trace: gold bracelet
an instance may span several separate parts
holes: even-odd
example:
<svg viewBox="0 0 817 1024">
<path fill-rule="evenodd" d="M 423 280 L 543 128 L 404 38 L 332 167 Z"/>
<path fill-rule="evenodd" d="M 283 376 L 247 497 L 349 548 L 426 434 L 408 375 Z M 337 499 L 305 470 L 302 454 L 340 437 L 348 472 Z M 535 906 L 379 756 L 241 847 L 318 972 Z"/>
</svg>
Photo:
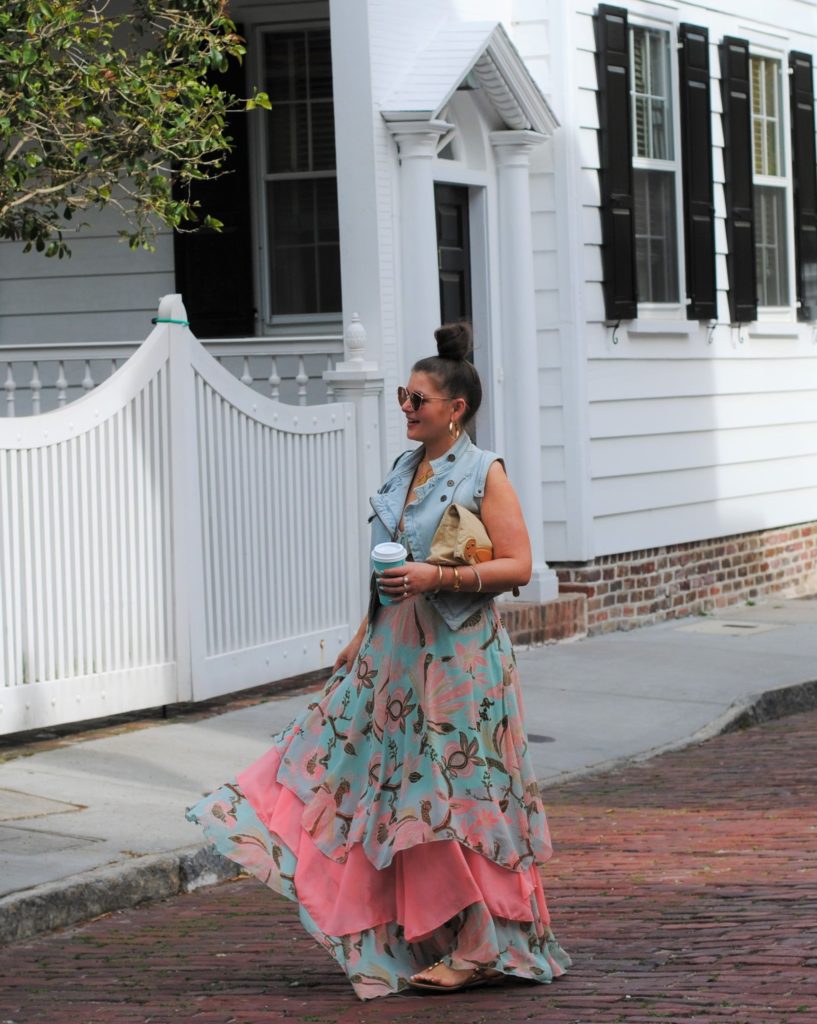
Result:
<svg viewBox="0 0 817 1024">
<path fill-rule="evenodd" d="M 438 580 L 436 589 L 432 592 L 435 594 L 439 593 L 442 587 L 443 580 L 443 576 L 442 565 L 438 564 L 437 566 L 438 572 Z"/>
<path fill-rule="evenodd" d="M 455 565 L 453 568 L 454 581 L 453 584 L 453 591 L 458 591 L 461 589 L 462 581 L 457 567 Z"/>
<path fill-rule="evenodd" d="M 471 566 L 473 572 L 475 577 L 478 584 L 477 588 L 476 593 L 480 593 L 482 590 L 482 581 L 480 575 L 475 567 Z"/>
</svg>

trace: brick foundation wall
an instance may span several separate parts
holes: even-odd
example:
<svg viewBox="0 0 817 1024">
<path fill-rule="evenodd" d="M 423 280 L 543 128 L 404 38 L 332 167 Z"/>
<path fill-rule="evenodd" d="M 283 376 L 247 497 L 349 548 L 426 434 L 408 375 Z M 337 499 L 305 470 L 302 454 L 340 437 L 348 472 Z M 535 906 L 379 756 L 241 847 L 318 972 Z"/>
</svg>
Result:
<svg viewBox="0 0 817 1024">
<path fill-rule="evenodd" d="M 588 634 L 625 629 L 692 614 L 700 614 L 741 602 L 776 595 L 794 597 L 817 593 L 817 523 L 807 523 L 770 530 L 601 557 L 590 563 L 551 564 L 560 579 L 560 592 L 586 595 Z"/>
<path fill-rule="evenodd" d="M 581 593 L 563 593 L 557 599 L 546 604 L 532 604 L 499 600 L 498 606 L 502 620 L 515 646 L 532 644 L 549 643 L 587 636 L 587 598 Z"/>
</svg>

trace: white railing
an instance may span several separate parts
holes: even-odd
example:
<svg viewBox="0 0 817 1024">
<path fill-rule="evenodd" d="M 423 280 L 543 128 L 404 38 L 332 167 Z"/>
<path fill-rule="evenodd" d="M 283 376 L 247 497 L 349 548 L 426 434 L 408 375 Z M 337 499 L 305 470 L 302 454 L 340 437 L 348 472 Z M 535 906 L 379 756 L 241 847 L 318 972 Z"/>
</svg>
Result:
<svg viewBox="0 0 817 1024">
<path fill-rule="evenodd" d="M 145 343 L 107 380 L 84 397 L 54 412 L 0 421 L 0 734 L 224 693 L 331 665 L 361 611 L 358 469 L 355 405 L 349 402 L 307 407 L 282 405 L 246 387 L 205 350 L 183 324 L 187 317 L 179 295 L 162 299 L 157 324 Z"/>
<path fill-rule="evenodd" d="M 122 341 L 89 343 L 79 345 L 45 344 L 0 347 L 0 418 L 35 415 L 61 408 L 88 393 L 115 373 L 136 351 L 138 343 Z M 201 342 L 210 354 L 244 384 L 274 400 L 299 405 L 323 404 L 334 400 L 333 389 L 323 379 L 323 373 L 334 368 L 345 351 L 340 333 L 306 337 L 244 338 L 205 340 Z"/>
</svg>

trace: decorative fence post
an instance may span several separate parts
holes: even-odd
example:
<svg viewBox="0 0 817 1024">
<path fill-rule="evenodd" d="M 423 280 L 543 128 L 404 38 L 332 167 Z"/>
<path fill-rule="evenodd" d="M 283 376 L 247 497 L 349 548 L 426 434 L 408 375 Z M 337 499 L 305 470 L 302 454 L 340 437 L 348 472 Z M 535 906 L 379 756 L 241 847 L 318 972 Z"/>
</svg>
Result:
<svg viewBox="0 0 817 1024">
<path fill-rule="evenodd" d="M 371 511 L 368 499 L 377 489 L 382 481 L 385 461 L 384 433 L 381 427 L 384 415 L 383 402 L 384 379 L 375 362 L 365 360 L 366 332 L 356 312 L 344 331 L 345 360 L 337 365 L 334 370 L 324 372 L 323 377 L 328 386 L 332 386 L 336 402 L 352 402 L 355 407 L 359 468 L 357 480 L 358 548 L 359 577 L 357 583 L 357 602 L 362 617 L 368 602 L 369 570 L 368 565 L 369 526 L 367 521 Z"/>
<path fill-rule="evenodd" d="M 194 338 L 189 329 L 186 311 L 180 294 L 170 294 L 161 300 L 155 323 L 167 325 L 169 347 L 170 415 L 170 454 L 172 489 L 171 499 L 173 550 L 172 568 L 174 584 L 178 701 L 193 700 L 193 675 L 204 660 L 205 618 L 202 558 L 201 489 L 198 454 L 195 382 L 191 355 Z"/>
</svg>

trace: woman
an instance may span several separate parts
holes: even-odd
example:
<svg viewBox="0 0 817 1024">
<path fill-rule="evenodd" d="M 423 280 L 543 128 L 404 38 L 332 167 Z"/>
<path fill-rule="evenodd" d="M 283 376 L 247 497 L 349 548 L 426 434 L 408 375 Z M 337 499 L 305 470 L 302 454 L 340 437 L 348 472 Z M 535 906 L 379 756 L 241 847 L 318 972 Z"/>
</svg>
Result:
<svg viewBox="0 0 817 1024">
<path fill-rule="evenodd" d="M 420 445 L 400 456 L 372 502 L 372 543 L 397 539 L 410 551 L 405 565 L 379 573 L 368 615 L 334 664 L 334 672 L 318 699 L 276 737 L 272 750 L 236 778 L 187 811 L 218 849 L 298 904 L 302 924 L 340 963 L 360 998 L 366 999 L 409 988 L 446 993 L 512 976 L 548 983 L 571 964 L 552 935 L 538 868 L 551 854 L 545 817 L 527 752 L 516 667 L 509 639 L 494 607 L 493 595 L 527 583 L 531 569 L 530 547 L 518 500 L 498 457 L 475 447 L 463 429 L 479 409 L 482 385 L 470 361 L 470 329 L 458 323 L 437 330 L 438 355 L 415 363 L 407 387 L 397 389 L 410 440 Z M 492 557 L 476 565 L 442 566 L 425 561 L 443 512 L 453 501 L 480 515 L 493 544 Z"/>
</svg>

